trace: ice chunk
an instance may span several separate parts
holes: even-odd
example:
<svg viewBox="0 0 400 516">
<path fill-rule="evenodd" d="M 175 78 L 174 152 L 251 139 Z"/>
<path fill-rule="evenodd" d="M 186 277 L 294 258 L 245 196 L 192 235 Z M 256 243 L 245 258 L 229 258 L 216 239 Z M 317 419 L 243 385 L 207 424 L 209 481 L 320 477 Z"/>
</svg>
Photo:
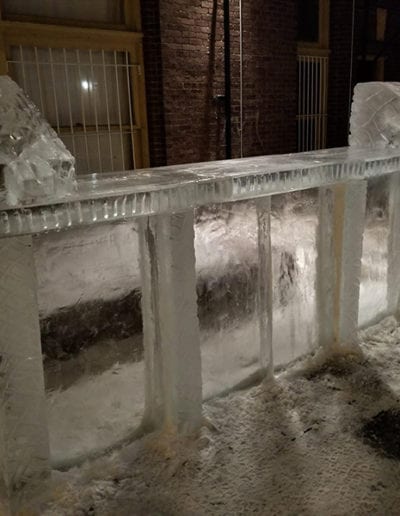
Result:
<svg viewBox="0 0 400 516">
<path fill-rule="evenodd" d="M 385 148 L 387 147 L 396 148 L 400 147 L 400 83 L 384 82 L 370 82 L 357 84 L 354 90 L 354 93 L 350 123 L 350 131 L 349 144 L 353 147 Z"/>
<path fill-rule="evenodd" d="M 3 169 L 3 176 L 4 180 L 3 193 L 6 197 L 6 202 L 11 205 L 31 203 L 55 196 L 64 196 L 73 192 L 76 186 L 75 179 L 75 160 L 46 120 L 42 118 L 36 106 L 25 95 L 19 86 L 7 76 L 0 76 L 0 165 Z"/>
</svg>

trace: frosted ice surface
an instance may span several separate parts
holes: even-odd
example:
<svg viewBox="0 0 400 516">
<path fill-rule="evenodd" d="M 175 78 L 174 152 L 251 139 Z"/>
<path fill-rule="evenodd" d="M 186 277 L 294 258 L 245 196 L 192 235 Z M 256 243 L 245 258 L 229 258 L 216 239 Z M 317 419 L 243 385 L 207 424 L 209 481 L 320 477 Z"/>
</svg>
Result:
<svg viewBox="0 0 400 516">
<path fill-rule="evenodd" d="M 384 148 L 388 147 L 395 148 L 400 148 L 400 83 L 382 82 L 371 82 L 357 84 L 354 90 L 352 109 L 350 124 L 350 131 L 349 144 L 354 147 L 375 148 Z"/>
<path fill-rule="evenodd" d="M 7 203 L 11 205 L 22 203 L 33 203 L 47 197 L 62 196 L 75 191 L 75 160 L 47 121 L 43 119 L 35 105 L 25 95 L 19 86 L 7 76 L 0 76 L 0 165 L 3 169 L 4 184 L 2 189 L 0 180 L 0 197 L 5 195 Z"/>
</svg>

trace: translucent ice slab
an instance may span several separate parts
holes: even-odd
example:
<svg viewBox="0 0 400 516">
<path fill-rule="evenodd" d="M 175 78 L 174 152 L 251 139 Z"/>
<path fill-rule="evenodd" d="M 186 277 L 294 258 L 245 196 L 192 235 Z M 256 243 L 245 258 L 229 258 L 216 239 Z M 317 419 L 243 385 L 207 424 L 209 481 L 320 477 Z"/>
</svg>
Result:
<svg viewBox="0 0 400 516">
<path fill-rule="evenodd" d="M 144 369 L 140 306 L 140 279 L 137 260 L 138 237 L 134 224 L 118 224 L 111 227 L 100 226 L 58 234 L 34 236 L 33 243 L 39 280 L 38 301 L 41 312 L 41 342 L 44 359 L 44 370 L 51 463 L 59 468 L 104 451 L 132 435 L 141 423 L 144 409 Z"/>
<path fill-rule="evenodd" d="M 273 283 L 274 287 L 273 306 L 273 353 L 275 366 L 282 366 L 317 348 L 318 324 L 316 311 L 316 297 L 318 201 L 318 190 L 311 190 L 303 192 L 274 196 L 272 201 L 271 235 L 272 241 Z"/>
<path fill-rule="evenodd" d="M 359 325 L 371 324 L 380 317 L 384 316 L 388 308 L 387 299 L 388 246 L 389 230 L 389 175 L 368 181 L 366 216 L 363 243 L 361 278 L 360 290 Z"/>
<path fill-rule="evenodd" d="M 3 168 L 3 181 L 0 181 L 0 202 L 5 200 L 9 205 L 26 204 L 43 201 L 50 197 L 65 196 L 71 193 L 75 187 L 75 179 L 74 158 L 66 148 L 50 125 L 42 118 L 37 108 L 25 95 L 19 86 L 7 76 L 0 76 L 0 164 Z"/>
<path fill-rule="evenodd" d="M 259 316 L 257 303 L 259 267 L 258 244 L 258 218 L 256 201 L 214 204 L 199 210 L 195 241 L 196 257 L 198 307 L 201 331 L 200 338 L 202 359 L 203 397 L 208 398 L 232 388 L 260 370 L 260 333 L 258 320 Z"/>
<path fill-rule="evenodd" d="M 400 83 L 382 82 L 371 82 L 357 84 L 354 90 L 350 128 L 350 135 L 349 140 L 350 146 L 376 149 L 389 147 L 394 148 L 400 147 Z"/>
</svg>

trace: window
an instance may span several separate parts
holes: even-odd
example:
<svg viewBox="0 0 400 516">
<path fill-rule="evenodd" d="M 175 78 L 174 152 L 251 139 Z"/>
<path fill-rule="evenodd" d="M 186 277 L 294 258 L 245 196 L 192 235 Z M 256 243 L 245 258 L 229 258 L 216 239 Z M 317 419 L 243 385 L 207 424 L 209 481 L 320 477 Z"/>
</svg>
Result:
<svg viewBox="0 0 400 516">
<path fill-rule="evenodd" d="M 307 47 L 319 48 L 327 50 L 329 47 L 329 0 L 298 0 L 298 47 L 302 48 Z"/>
<path fill-rule="evenodd" d="M 298 25 L 298 53 L 297 64 L 298 96 L 297 129 L 298 151 L 310 151 L 326 147 L 327 121 L 327 101 L 329 54 L 329 0 L 299 0 Z"/>
<path fill-rule="evenodd" d="M 96 0 L 94 10 L 94 0 L 2 0 L 2 13 L 4 19 L 15 19 L 19 20 L 23 19 L 31 21 L 35 19 L 40 22 L 44 20 L 58 20 L 77 22 L 77 21 L 109 25 L 124 25 L 124 10 L 123 1 L 107 0 Z"/>
<path fill-rule="evenodd" d="M 319 40 L 319 0 L 298 0 L 298 41 L 311 42 L 317 43 Z"/>
<path fill-rule="evenodd" d="M 327 104 L 327 88 L 328 66 L 328 58 L 319 56 L 298 56 L 298 107 L 297 124 L 298 152 L 321 149 L 326 147 Z"/>
<path fill-rule="evenodd" d="M 77 173 L 96 173 L 137 168 L 148 166 L 148 152 L 146 112 L 141 33 L 127 30 L 128 26 L 140 27 L 140 19 L 136 2 L 101 0 L 89 27 L 64 26 L 64 16 L 74 17 L 85 23 L 90 13 L 89 6 L 92 2 L 84 0 L 65 2 L 5 0 L 3 4 L 3 19 L 0 26 L 4 42 L 2 67 L 30 96 L 76 158 Z M 125 25 L 118 30 L 93 26 L 98 20 L 103 24 L 124 21 Z M 37 17 L 50 17 L 54 21 L 57 16 L 57 23 L 39 23 Z M 26 17 L 35 16 L 34 21 L 20 21 L 19 16 Z M 5 16 L 13 19 L 4 20 Z M 27 14 L 22 14 L 25 8 Z"/>
</svg>

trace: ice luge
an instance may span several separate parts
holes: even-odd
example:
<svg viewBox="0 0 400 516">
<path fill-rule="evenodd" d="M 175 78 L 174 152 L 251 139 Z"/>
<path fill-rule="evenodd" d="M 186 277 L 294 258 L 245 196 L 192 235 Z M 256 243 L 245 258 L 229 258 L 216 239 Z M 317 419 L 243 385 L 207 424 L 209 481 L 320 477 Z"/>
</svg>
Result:
<svg viewBox="0 0 400 516">
<path fill-rule="evenodd" d="M 42 118 L 38 109 L 24 93 L 18 85 L 7 76 L 0 76 L 0 165 L 2 169 L 3 179 L 0 183 L 0 199 L 5 197 L 7 204 L 14 206 L 20 204 L 31 204 L 37 202 L 42 202 L 48 198 L 64 197 L 76 189 L 75 174 L 75 160 L 46 120 Z"/>
</svg>

